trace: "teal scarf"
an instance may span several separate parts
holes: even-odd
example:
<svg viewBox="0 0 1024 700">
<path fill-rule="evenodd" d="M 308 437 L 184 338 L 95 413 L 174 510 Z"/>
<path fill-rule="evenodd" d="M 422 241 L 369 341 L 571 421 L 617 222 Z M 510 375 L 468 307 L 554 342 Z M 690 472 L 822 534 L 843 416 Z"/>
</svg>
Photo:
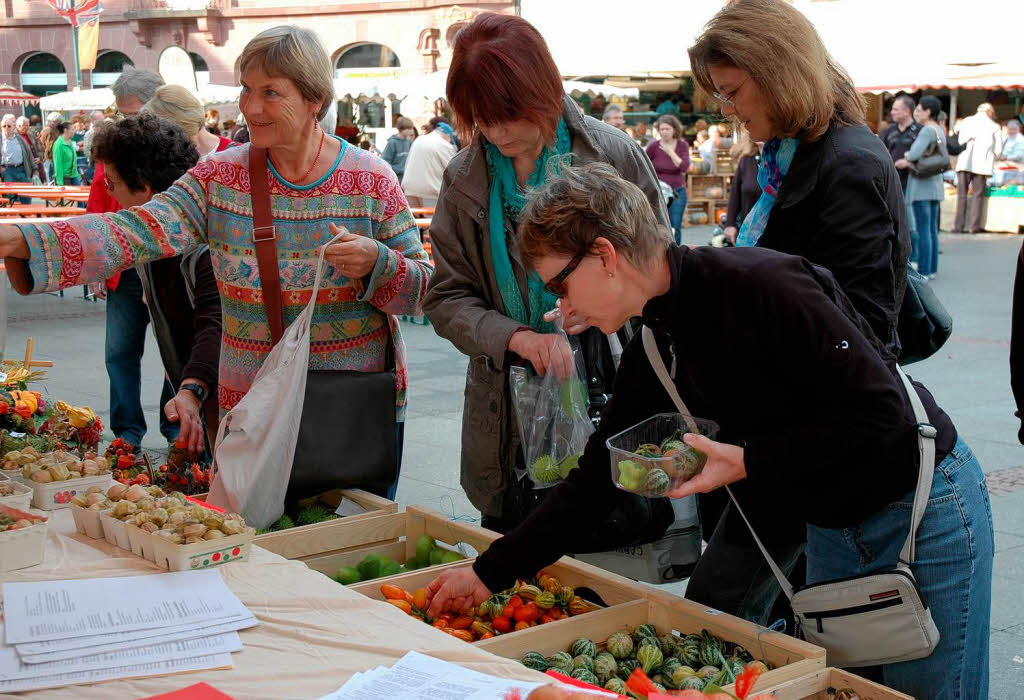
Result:
<svg viewBox="0 0 1024 700">
<path fill-rule="evenodd" d="M 519 186 L 511 159 L 502 155 L 496 146 L 487 142 L 485 150 L 491 178 L 489 206 L 489 239 L 493 266 L 496 279 L 507 315 L 539 332 L 552 332 L 553 326 L 543 320 L 544 313 L 555 308 L 556 297 L 545 291 L 543 284 L 536 274 L 527 274 L 528 299 L 524 301 L 516 279 L 508 249 L 505 228 L 505 215 L 516 222 L 525 204 L 526 198 L 524 190 Z M 564 119 L 559 119 L 555 147 L 545 146 L 536 161 L 534 171 L 527 181 L 527 190 L 543 184 L 548 174 L 548 165 L 552 157 L 562 156 L 571 152 L 571 139 Z"/>
</svg>

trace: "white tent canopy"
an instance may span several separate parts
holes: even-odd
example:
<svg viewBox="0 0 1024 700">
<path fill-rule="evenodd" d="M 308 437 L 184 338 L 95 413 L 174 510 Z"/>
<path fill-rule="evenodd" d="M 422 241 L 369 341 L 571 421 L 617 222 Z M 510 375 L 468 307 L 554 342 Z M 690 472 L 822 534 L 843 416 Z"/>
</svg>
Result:
<svg viewBox="0 0 1024 700">
<path fill-rule="evenodd" d="M 442 70 L 428 74 L 409 73 L 377 77 L 337 77 L 334 82 L 337 100 L 355 99 L 382 100 L 386 99 L 403 100 L 409 98 L 419 98 L 431 101 L 446 98 L 447 71 Z M 619 87 L 569 80 L 564 80 L 563 84 L 565 91 L 574 97 L 604 95 L 608 97 L 616 97 L 636 99 L 638 95 L 637 88 Z"/>
<path fill-rule="evenodd" d="M 45 112 L 52 111 L 80 111 L 103 110 L 114 105 L 114 96 L 111 88 L 98 88 L 87 90 L 75 90 L 46 96 L 40 99 L 40 109 Z M 204 106 L 213 105 L 232 104 L 237 102 L 241 88 L 236 86 L 229 86 L 213 84 L 208 84 L 193 92 Z"/>
<path fill-rule="evenodd" d="M 550 0 L 521 0 L 521 15 L 538 29 L 545 39 L 562 76 L 648 76 L 653 73 L 685 74 L 690 70 L 686 50 L 700 33 L 706 23 L 722 6 L 722 0 L 687 0 L 683 2 L 663 3 L 647 8 L 652 11 L 627 9 L 620 0 L 589 0 L 582 9 L 579 3 L 557 2 Z M 608 31 L 613 22 L 614 30 Z"/>
<path fill-rule="evenodd" d="M 900 3 L 889 0 L 837 0 L 833 2 L 791 0 L 813 23 L 831 55 L 848 71 L 858 89 L 869 93 L 926 87 L 1016 87 L 1024 83 L 1024 58 L 1020 57 L 1019 41 L 992 33 L 1001 21 L 1016 27 L 1021 11 L 1003 0 L 971 0 L 970 4 L 951 13 L 944 4 L 934 5 L 918 0 Z M 621 0 L 589 0 L 584 12 L 574 3 L 545 0 L 522 0 L 522 16 L 534 25 L 544 37 L 562 76 L 598 76 L 658 78 L 678 77 L 691 71 L 686 51 L 713 15 L 723 7 L 723 0 L 692 0 L 658 5 L 654 13 L 623 11 Z M 615 33 L 608 33 L 609 18 L 614 18 Z"/>
</svg>

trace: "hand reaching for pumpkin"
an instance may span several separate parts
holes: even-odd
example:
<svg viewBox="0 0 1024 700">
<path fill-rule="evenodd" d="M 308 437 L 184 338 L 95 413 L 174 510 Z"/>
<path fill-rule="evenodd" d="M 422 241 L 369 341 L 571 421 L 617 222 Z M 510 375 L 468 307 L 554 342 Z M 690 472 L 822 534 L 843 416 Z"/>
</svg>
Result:
<svg viewBox="0 0 1024 700">
<path fill-rule="evenodd" d="M 427 613 L 430 618 L 436 618 L 446 611 L 464 613 L 484 602 L 492 594 L 470 567 L 444 572 L 427 586 Z"/>
<path fill-rule="evenodd" d="M 682 438 L 686 444 L 706 454 L 708 460 L 701 473 L 674 489 L 668 491 L 665 495 L 671 498 L 682 498 L 698 493 L 705 493 L 740 480 L 746 477 L 743 448 L 714 441 L 702 435 L 688 433 Z"/>
</svg>

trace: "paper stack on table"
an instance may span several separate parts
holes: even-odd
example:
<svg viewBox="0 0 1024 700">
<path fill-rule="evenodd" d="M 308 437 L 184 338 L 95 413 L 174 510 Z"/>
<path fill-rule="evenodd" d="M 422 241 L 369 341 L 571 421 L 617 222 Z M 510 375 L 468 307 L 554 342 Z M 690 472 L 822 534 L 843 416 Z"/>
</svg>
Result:
<svg viewBox="0 0 1024 700">
<path fill-rule="evenodd" d="M 257 625 L 257 621 L 226 585 L 216 569 L 128 577 L 49 581 L 3 584 L 4 622 L 2 629 L 5 644 L 0 645 L 0 694 L 113 679 L 159 675 L 233 666 L 230 654 L 243 648 L 237 631 Z"/>
<path fill-rule="evenodd" d="M 533 689 L 548 683 L 505 679 L 474 671 L 452 663 L 410 651 L 391 668 L 381 667 L 354 675 L 338 690 L 319 700 L 378 700 L 383 697 L 392 700 L 502 700 L 517 692 L 519 697 L 525 699 Z M 575 687 L 575 692 L 584 692 L 599 697 L 617 698 L 613 692 L 587 691 Z"/>
</svg>

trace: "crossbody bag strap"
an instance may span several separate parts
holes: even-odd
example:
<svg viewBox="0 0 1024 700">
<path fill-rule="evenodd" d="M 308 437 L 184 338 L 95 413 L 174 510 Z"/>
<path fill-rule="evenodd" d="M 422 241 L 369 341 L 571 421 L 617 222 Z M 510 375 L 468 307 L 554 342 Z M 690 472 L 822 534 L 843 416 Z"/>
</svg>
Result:
<svg viewBox="0 0 1024 700">
<path fill-rule="evenodd" d="M 253 239 L 259 271 L 263 302 L 268 318 L 272 341 L 276 345 L 283 335 L 283 317 L 280 278 L 276 242 L 276 232 L 273 222 L 268 181 L 267 158 L 267 149 L 254 147 L 250 143 L 249 167 L 253 221 Z"/>
<path fill-rule="evenodd" d="M 662 358 L 652 331 L 645 325 L 642 330 L 642 337 L 643 345 L 650 363 L 653 369 L 685 421 L 690 431 L 696 434 L 701 433 L 692 419 L 692 415 L 682 399 L 675 384 L 672 380 Z M 788 599 L 793 599 L 793 589 L 787 578 L 766 549 L 757 535 L 739 504 L 727 486 L 726 491 L 749 529 L 756 543 Z"/>
<path fill-rule="evenodd" d="M 929 420 L 919 395 L 902 368 L 897 365 L 897 370 L 905 388 L 917 422 L 919 458 L 919 472 L 911 516 L 910 532 L 900 554 L 900 563 L 908 565 L 914 562 L 916 551 L 916 535 L 928 503 L 934 474 L 936 428 L 928 422 Z"/>
</svg>

